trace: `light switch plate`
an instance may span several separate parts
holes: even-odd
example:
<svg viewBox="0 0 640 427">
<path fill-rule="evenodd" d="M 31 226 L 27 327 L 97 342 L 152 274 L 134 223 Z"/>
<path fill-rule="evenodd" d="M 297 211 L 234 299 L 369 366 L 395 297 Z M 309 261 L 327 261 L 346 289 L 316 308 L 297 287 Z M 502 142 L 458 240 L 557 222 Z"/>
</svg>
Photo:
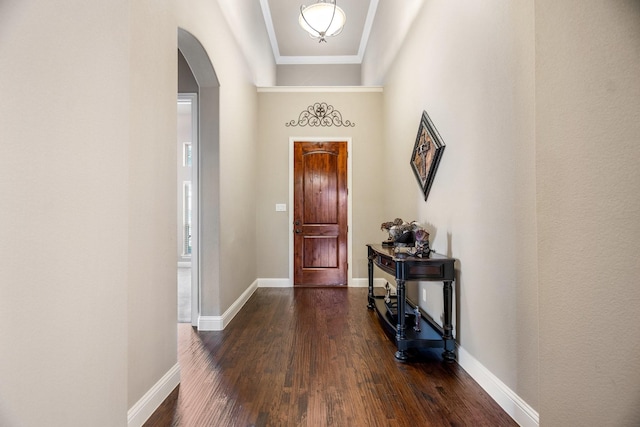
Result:
<svg viewBox="0 0 640 427">
<path fill-rule="evenodd" d="M 286 204 L 276 204 L 275 207 L 275 211 L 282 212 L 286 211 Z"/>
</svg>

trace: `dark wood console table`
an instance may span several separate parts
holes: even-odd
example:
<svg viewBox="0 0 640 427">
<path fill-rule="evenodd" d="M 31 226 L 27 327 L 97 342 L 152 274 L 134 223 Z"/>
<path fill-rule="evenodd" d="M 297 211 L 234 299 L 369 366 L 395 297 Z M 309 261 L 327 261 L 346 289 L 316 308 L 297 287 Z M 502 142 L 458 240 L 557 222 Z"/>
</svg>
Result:
<svg viewBox="0 0 640 427">
<path fill-rule="evenodd" d="M 453 337 L 452 314 L 452 283 L 455 279 L 454 259 L 433 253 L 429 258 L 420 258 L 401 253 L 396 254 L 393 247 L 388 247 L 377 244 L 368 244 L 368 309 L 376 310 L 382 323 L 390 333 L 395 334 L 395 340 L 397 347 L 396 358 L 404 361 L 410 357 L 406 350 L 422 348 L 444 348 L 443 357 L 446 361 L 455 361 L 455 341 Z M 405 285 L 406 281 L 442 281 L 444 302 L 443 328 L 439 325 L 428 315 L 421 313 L 419 331 L 414 330 L 413 325 L 406 325 L 406 315 L 416 309 L 415 305 L 407 301 Z M 396 282 L 397 315 L 392 317 L 385 302 L 385 295 L 375 295 L 373 286 L 374 274 L 374 265 L 393 276 Z"/>
</svg>

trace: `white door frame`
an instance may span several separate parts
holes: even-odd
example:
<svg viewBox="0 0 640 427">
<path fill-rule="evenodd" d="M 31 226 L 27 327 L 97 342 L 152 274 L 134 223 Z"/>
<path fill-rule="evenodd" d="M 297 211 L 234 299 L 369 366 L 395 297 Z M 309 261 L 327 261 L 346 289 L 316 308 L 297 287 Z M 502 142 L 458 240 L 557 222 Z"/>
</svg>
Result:
<svg viewBox="0 0 640 427">
<path fill-rule="evenodd" d="M 200 293 L 199 288 L 199 277 L 200 267 L 199 256 L 200 252 L 199 247 L 199 219 L 200 215 L 199 204 L 199 131 L 198 119 L 199 117 L 198 98 L 197 93 L 178 93 L 178 100 L 187 100 L 191 102 L 192 110 L 192 135 L 191 148 L 192 166 L 191 177 L 192 207 L 191 230 L 192 247 L 191 260 L 191 322 L 192 326 L 197 326 L 200 311 L 199 298 Z"/>
<path fill-rule="evenodd" d="M 293 287 L 294 283 L 294 215 L 294 142 L 299 141 L 320 142 L 327 141 L 331 142 L 338 141 L 347 141 L 347 188 L 348 192 L 347 196 L 347 225 L 348 229 L 347 234 L 347 261 L 348 265 L 347 274 L 347 285 L 351 287 L 353 282 L 352 241 L 352 159 L 352 137 L 290 137 L 289 140 L 289 286 Z"/>
</svg>

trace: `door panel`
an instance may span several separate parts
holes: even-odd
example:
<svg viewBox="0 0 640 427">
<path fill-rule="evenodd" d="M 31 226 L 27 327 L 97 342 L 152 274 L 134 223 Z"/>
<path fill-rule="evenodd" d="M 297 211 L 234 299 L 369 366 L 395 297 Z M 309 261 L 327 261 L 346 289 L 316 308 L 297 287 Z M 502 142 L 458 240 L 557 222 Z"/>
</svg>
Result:
<svg viewBox="0 0 640 427">
<path fill-rule="evenodd" d="M 304 268 L 337 268 L 339 264 L 338 256 L 338 239 L 334 236 L 322 237 L 324 236 L 308 236 L 304 238 L 303 246 L 304 248 Z"/>
<path fill-rule="evenodd" d="M 337 142 L 301 142 L 295 141 L 294 149 L 294 286 L 347 285 L 347 143 L 343 141 Z"/>
</svg>

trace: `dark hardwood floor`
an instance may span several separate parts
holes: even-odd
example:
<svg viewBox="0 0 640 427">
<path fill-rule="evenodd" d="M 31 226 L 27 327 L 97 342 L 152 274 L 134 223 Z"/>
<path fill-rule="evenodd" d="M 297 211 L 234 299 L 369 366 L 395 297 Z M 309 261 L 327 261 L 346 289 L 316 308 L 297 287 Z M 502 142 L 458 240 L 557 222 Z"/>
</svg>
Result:
<svg viewBox="0 0 640 427">
<path fill-rule="evenodd" d="M 394 359 L 395 346 L 382 329 L 375 313 L 366 309 L 366 288 L 259 288 L 224 331 L 196 333 L 188 324 L 178 324 L 181 383 L 150 418 L 144 426 L 307 426 L 311 427 L 328 426 L 513 426 L 517 425 L 479 386 L 457 363 L 445 363 L 440 360 L 440 350 L 428 352 L 419 362 L 401 363 Z"/>
</svg>

